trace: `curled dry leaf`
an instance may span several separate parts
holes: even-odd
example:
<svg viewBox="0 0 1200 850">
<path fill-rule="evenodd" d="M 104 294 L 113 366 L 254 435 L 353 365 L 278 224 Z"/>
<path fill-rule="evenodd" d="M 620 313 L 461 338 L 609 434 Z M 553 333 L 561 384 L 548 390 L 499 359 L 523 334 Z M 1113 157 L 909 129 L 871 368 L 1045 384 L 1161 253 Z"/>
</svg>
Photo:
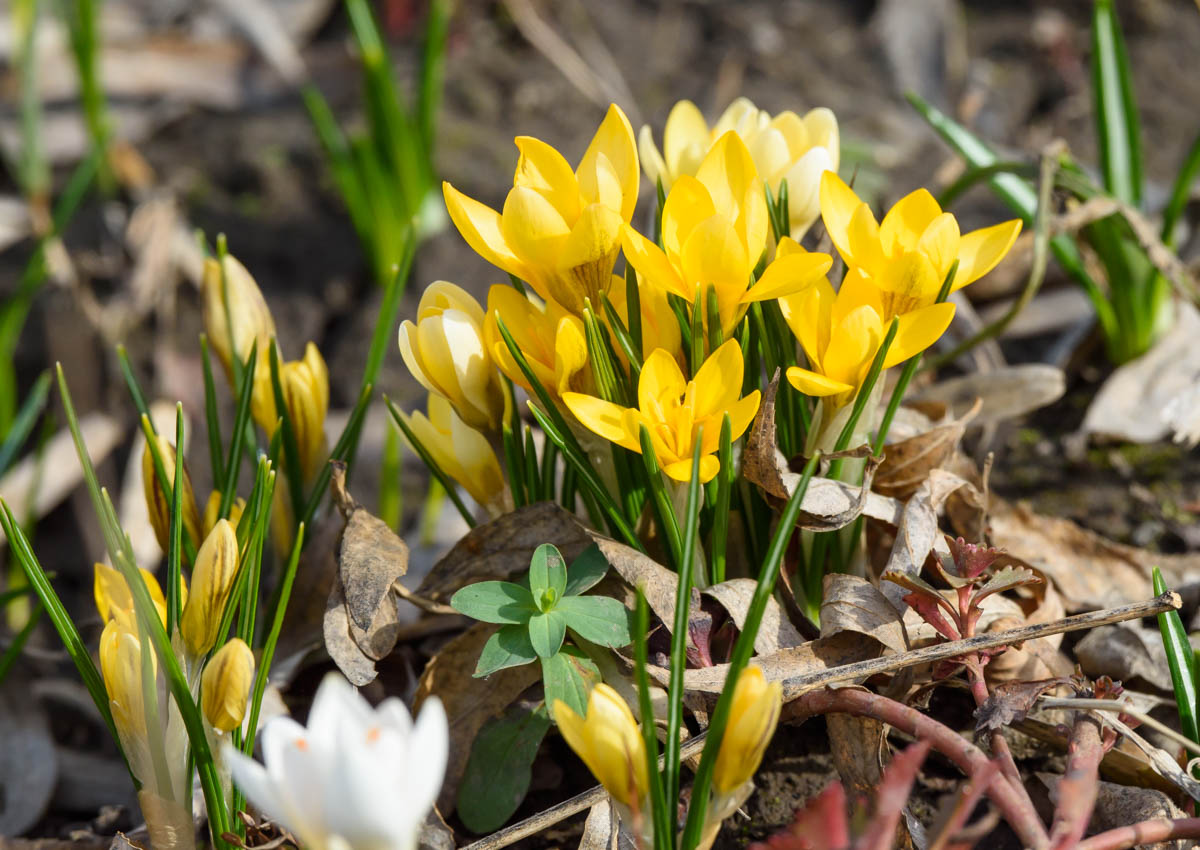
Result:
<svg viewBox="0 0 1200 850">
<path fill-rule="evenodd" d="M 339 569 L 347 610 L 354 624 L 364 630 L 370 629 L 380 609 L 386 607 L 394 608 L 394 600 L 385 601 L 390 597 L 393 583 L 407 572 L 409 552 L 407 545 L 386 523 L 363 508 L 345 488 L 345 464 L 334 463 L 331 486 L 335 503 L 346 520 L 339 548 Z"/>
<path fill-rule="evenodd" d="M 870 637 L 890 652 L 904 652 L 909 648 L 901 617 L 898 611 L 875 585 L 863 578 L 844 574 L 829 574 L 824 577 L 821 611 L 821 637 L 830 637 L 845 632 L 853 632 Z"/>
<path fill-rule="evenodd" d="M 960 416 L 978 403 L 979 409 L 972 423 L 976 426 L 986 426 L 1017 417 L 1050 404 L 1062 397 L 1066 387 L 1065 375 L 1061 369 L 1043 364 L 1022 364 L 952 378 L 932 385 L 914 394 L 914 399 L 923 402 L 943 402 Z"/>
<path fill-rule="evenodd" d="M 775 598 L 770 597 L 754 644 L 755 653 L 761 656 L 769 655 L 783 648 L 798 646 L 804 642 L 803 638 L 789 620 Z M 730 615 L 738 629 L 743 628 L 747 612 L 756 587 L 756 582 L 751 579 L 733 579 L 713 586 L 703 591 L 705 595 L 717 600 Z"/>
<path fill-rule="evenodd" d="M 351 683 L 358 687 L 368 684 L 376 678 L 375 658 L 367 654 L 351 631 L 352 623 L 346 605 L 340 576 L 335 576 L 333 586 L 329 594 L 323 620 L 323 633 L 326 650 L 342 672 Z"/>
<path fill-rule="evenodd" d="M 443 703 L 449 722 L 450 738 L 449 755 L 443 787 L 438 799 L 438 810 L 448 817 L 453 812 L 460 782 L 476 735 L 487 720 L 498 715 L 524 691 L 540 679 L 540 667 L 535 664 L 523 665 L 500 670 L 483 679 L 474 678 L 473 673 L 484 644 L 498 628 L 494 625 L 477 623 L 443 647 L 428 663 L 419 680 L 415 697 L 415 711 L 430 694 L 436 694 Z"/>
<path fill-rule="evenodd" d="M 977 737 L 988 731 L 996 731 L 1002 728 L 1024 720 L 1035 707 L 1039 698 L 1044 694 L 1060 687 L 1072 685 L 1072 680 L 1068 677 L 1053 678 L 1030 681 L 1010 681 L 996 685 L 991 691 L 989 698 L 975 712 L 976 725 L 975 729 Z"/>
<path fill-rule="evenodd" d="M 861 486 L 848 485 L 842 482 L 818 477 L 812 479 L 804 496 L 798 523 L 799 528 L 815 531 L 830 531 L 846 526 L 862 514 L 894 524 L 898 521 L 900 505 L 895 500 L 871 491 L 871 485 L 879 459 L 871 457 L 869 447 L 864 446 L 836 456 L 867 459 Z M 779 379 L 778 372 L 767 387 L 756 418 L 750 429 L 742 461 L 743 474 L 746 479 L 760 487 L 769 500 L 785 502 L 798 486 L 801 475 L 791 470 L 787 460 L 777 448 L 774 403 Z"/>
<path fill-rule="evenodd" d="M 967 426 L 979 412 L 982 403 L 978 398 L 975 404 L 959 418 L 931 427 L 923 432 L 885 446 L 884 458 L 875 474 L 873 490 L 884 495 L 903 500 L 909 498 L 928 477 L 932 470 L 941 468 L 956 453 Z"/>
</svg>

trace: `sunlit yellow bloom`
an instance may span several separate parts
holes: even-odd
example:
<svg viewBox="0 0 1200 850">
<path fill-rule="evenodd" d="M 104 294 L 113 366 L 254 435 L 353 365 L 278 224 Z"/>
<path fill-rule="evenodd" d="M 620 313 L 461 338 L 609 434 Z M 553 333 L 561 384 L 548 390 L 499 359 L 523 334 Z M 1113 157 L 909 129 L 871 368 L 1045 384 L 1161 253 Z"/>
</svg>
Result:
<svg viewBox="0 0 1200 850">
<path fill-rule="evenodd" d="M 586 719 L 581 717 L 563 701 L 555 700 L 553 708 L 554 718 L 563 737 L 616 802 L 632 810 L 639 809 L 649 787 L 645 744 L 638 726 L 627 704 L 615 690 L 605 683 L 595 685 L 589 696 Z"/>
<path fill-rule="evenodd" d="M 201 705 L 206 718 L 214 728 L 223 732 L 228 732 L 241 725 L 247 707 L 247 703 L 254 677 L 255 665 L 254 655 L 247 644 L 239 638 L 233 638 L 220 648 L 204 667 L 201 684 Z"/>
<path fill-rule="evenodd" d="M 499 370 L 515 384 L 532 393 L 532 388 L 512 356 L 499 331 L 498 317 L 503 322 L 537 378 L 549 393 L 558 396 L 570 389 L 583 390 L 591 385 L 585 329 L 582 321 L 552 301 L 540 304 L 508 285 L 493 285 L 488 292 L 488 311 L 484 325 L 484 336 L 487 349 Z"/>
<path fill-rule="evenodd" d="M 116 617 L 107 622 L 101 636 L 99 653 L 101 673 L 109 699 L 111 712 L 122 749 L 134 774 L 144 783 L 154 778 L 149 746 L 144 692 L 142 683 L 143 659 L 141 644 L 135 624 Z M 151 650 L 148 654 L 150 670 L 157 670 L 157 658 Z"/>
<path fill-rule="evenodd" d="M 640 280 L 638 286 L 638 292 L 641 317 L 642 347 L 640 354 L 643 360 L 660 347 L 678 357 L 681 353 L 681 333 L 678 319 L 671 308 L 665 291 L 645 280 Z M 629 323 L 627 304 L 626 281 L 622 276 L 614 275 L 609 297 L 618 316 L 628 329 Z M 617 347 L 617 354 L 623 358 L 623 352 Z"/>
<path fill-rule="evenodd" d="M 760 668 L 750 665 L 738 676 L 729 717 L 713 772 L 713 787 L 720 794 L 730 793 L 740 788 L 751 779 L 761 762 L 765 749 L 773 734 L 780 715 L 782 703 L 782 689 L 779 682 L 767 683 Z"/>
<path fill-rule="evenodd" d="M 880 314 L 880 293 L 863 274 L 849 273 L 836 293 L 825 277 L 807 289 L 779 300 L 781 311 L 790 328 L 801 344 L 809 363 L 809 368 L 792 367 L 786 371 L 790 384 L 807 395 L 828 398 L 835 409 L 851 401 L 866 376 L 890 325 Z M 954 304 L 943 303 L 929 305 L 900 315 L 897 333 L 883 362 L 884 369 L 904 361 L 933 344 L 948 327 L 954 313 Z M 791 248 L 784 242 L 780 250 L 804 250 L 793 243 Z"/>
<path fill-rule="evenodd" d="M 736 340 L 729 340 L 708 357 L 692 381 L 687 381 L 674 357 L 663 349 L 654 351 L 643 365 L 638 386 L 638 409 L 624 408 L 596 397 L 573 393 L 564 393 L 563 402 L 583 425 L 603 438 L 636 452 L 641 453 L 640 431 L 643 424 L 648 429 L 658 462 L 669 477 L 680 482 L 690 481 L 693 451 L 698 435 L 701 439 L 700 480 L 704 484 L 716 475 L 720 464 L 714 453 L 718 450 L 723 417 L 729 414 L 732 439 L 737 440 L 749 426 L 758 408 L 760 395 L 758 389 L 740 399 L 743 377 L 743 355 Z"/>
<path fill-rule="evenodd" d="M 821 181 L 820 204 L 825 228 L 849 268 L 859 267 L 882 292 L 882 320 L 933 304 L 956 259 L 959 264 L 949 291 L 953 292 L 982 277 L 999 263 L 1010 249 L 1020 231 L 1022 222 L 1015 219 L 961 235 L 954 215 L 943 212 L 931 193 L 921 188 L 899 200 L 878 224 L 870 209 L 837 174 L 826 173 Z"/>
<path fill-rule="evenodd" d="M 504 478 L 495 452 L 488 440 L 478 431 L 465 424 L 442 396 L 432 393 L 428 397 L 428 417 L 418 411 L 408 415 L 400 414 L 416 437 L 446 474 L 463 487 L 474 500 L 495 516 L 506 510 L 506 494 Z"/>
<path fill-rule="evenodd" d="M 256 373 L 267 365 L 267 353 L 270 340 L 275 333 L 274 322 L 261 291 L 248 271 L 237 259 L 227 254 L 224 259 L 224 275 L 222 275 L 222 264 L 211 258 L 205 261 L 202 283 L 203 311 L 204 324 L 210 344 L 224 366 L 229 377 L 233 375 L 232 359 L 235 355 L 240 363 L 245 363 L 256 341 L 258 348 Z"/>
<path fill-rule="evenodd" d="M 698 108 L 688 100 L 678 101 L 670 112 L 663 133 L 663 153 L 655 146 L 651 129 L 643 125 L 638 138 L 641 163 L 652 184 L 661 179 L 667 191 L 680 176 L 695 176 L 702 160 L 717 139 L 730 130 L 737 133 L 749 150 L 760 176 L 777 196 L 783 180 L 787 180 L 792 238 L 799 240 L 819 215 L 819 187 L 822 173 L 828 169 L 837 172 L 840 150 L 838 123 L 832 111 L 825 108 L 812 109 L 802 117 L 791 111 L 781 112 L 773 118 L 745 98 L 737 98 L 710 129 Z"/>
<path fill-rule="evenodd" d="M 215 490 L 210 493 L 203 515 L 203 534 L 206 538 L 210 534 L 218 519 L 221 497 L 222 495 L 220 491 Z M 228 520 L 236 528 L 245 509 L 245 500 L 240 497 L 236 497 L 230 507 Z"/>
<path fill-rule="evenodd" d="M 160 545 L 164 551 L 168 549 L 171 501 L 160 484 L 155 467 L 153 454 L 147 441 L 142 458 L 142 473 L 145 499 L 151 524 Z M 200 518 L 189 472 L 185 460 L 182 475 L 182 505 L 184 529 L 194 542 L 200 539 Z M 175 474 L 176 450 L 162 435 L 155 435 L 163 467 L 168 483 L 173 486 Z"/>
<path fill-rule="evenodd" d="M 598 309 L 599 295 L 607 289 L 620 244 L 622 226 L 630 221 L 636 204 L 639 180 L 637 151 L 631 126 L 623 112 L 613 104 L 574 172 L 563 156 L 547 143 L 524 135 L 515 140 L 520 153 L 513 184 L 500 213 L 462 194 L 448 183 L 442 184 L 450 217 L 468 244 L 489 262 L 527 282 L 544 298 L 553 298 L 569 311 L 580 314 L 587 298 Z"/>
<path fill-rule="evenodd" d="M 627 225 L 621 235 L 626 257 L 644 281 L 692 302 L 699 287 L 704 298 L 710 286 L 716 290 L 722 329 L 730 335 L 751 302 L 801 290 L 827 271 L 832 260 L 826 255 L 815 253 L 794 254 L 774 261 L 751 288 L 751 276 L 766 246 L 768 223 L 764 187 L 744 142 L 732 130 L 721 137 L 701 163 L 695 177 L 683 176 L 676 181 L 665 201 L 662 216 L 662 248 Z"/>
<path fill-rule="evenodd" d="M 279 369 L 279 383 L 296 438 L 303 478 L 309 479 L 323 456 L 325 445 L 324 423 L 329 403 L 329 383 L 327 366 L 317 346 L 310 341 L 306 345 L 302 360 L 281 363 Z M 252 413 L 257 423 L 269 434 L 273 435 L 279 415 L 275 402 L 274 390 L 269 370 L 265 373 L 257 370 L 252 395 Z"/>
<path fill-rule="evenodd" d="M 187 649 L 192 657 L 204 656 L 218 640 L 220 622 L 237 573 L 239 553 L 235 530 L 227 519 L 218 521 L 199 549 L 193 569 L 189 597 L 181 615 L 180 631 Z"/>
<path fill-rule="evenodd" d="M 399 331 L 400 352 L 411 373 L 427 390 L 437 393 L 448 399 L 461 419 L 473 428 L 484 430 L 496 430 L 504 413 L 504 399 L 498 374 L 486 347 L 483 329 L 485 317 L 483 309 L 473 297 L 459 286 L 445 281 L 434 281 L 423 292 L 418 307 L 416 323 L 404 320 Z"/>
<path fill-rule="evenodd" d="M 105 622 L 116 617 L 125 617 L 131 624 L 134 611 L 134 603 L 132 593 L 124 577 L 119 570 L 97 561 L 94 565 L 94 596 L 98 612 Z M 148 592 L 162 622 L 166 621 L 166 601 L 159 583 L 154 575 L 143 568 L 139 568 Z M 187 588 L 181 579 L 180 588 L 180 604 L 185 606 L 187 598 Z"/>
</svg>

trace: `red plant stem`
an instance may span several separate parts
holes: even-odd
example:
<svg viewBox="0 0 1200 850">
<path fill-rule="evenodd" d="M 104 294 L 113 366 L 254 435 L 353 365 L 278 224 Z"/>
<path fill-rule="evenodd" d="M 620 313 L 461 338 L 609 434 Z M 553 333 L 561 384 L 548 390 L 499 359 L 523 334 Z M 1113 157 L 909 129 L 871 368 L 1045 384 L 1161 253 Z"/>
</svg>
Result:
<svg viewBox="0 0 1200 850">
<path fill-rule="evenodd" d="M 934 749 L 952 761 L 968 776 L 974 776 L 989 766 L 989 759 L 984 753 L 952 729 L 904 704 L 867 691 L 851 688 L 815 690 L 800 696 L 784 707 L 788 719 L 798 719 L 831 713 L 841 713 L 875 718 L 919 739 L 928 741 Z M 991 782 L 987 793 L 1017 835 L 1023 846 L 1032 850 L 1048 850 L 1049 837 L 1027 794 L 1018 793 L 1008 782 Z"/>
<path fill-rule="evenodd" d="M 1170 820 L 1166 819 L 1149 820 L 1099 833 L 1078 843 L 1073 850 L 1125 850 L 1140 845 L 1146 845 L 1175 840 L 1200 838 L 1200 818 Z"/>
<path fill-rule="evenodd" d="M 1068 744 L 1068 760 L 1065 773 L 1058 786 L 1058 798 L 1050 835 L 1053 849 L 1072 848 L 1084 834 L 1093 812 L 1099 787 L 1099 766 L 1104 753 L 1100 723 L 1096 718 L 1084 712 L 1077 711 Z"/>
</svg>

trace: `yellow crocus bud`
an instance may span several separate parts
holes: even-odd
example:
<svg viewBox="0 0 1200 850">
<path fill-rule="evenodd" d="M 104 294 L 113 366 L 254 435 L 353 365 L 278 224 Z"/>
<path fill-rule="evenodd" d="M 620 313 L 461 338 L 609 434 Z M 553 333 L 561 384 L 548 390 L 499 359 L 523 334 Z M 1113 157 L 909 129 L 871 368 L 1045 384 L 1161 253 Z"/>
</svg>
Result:
<svg viewBox="0 0 1200 850">
<path fill-rule="evenodd" d="M 144 492 L 150 521 L 160 546 L 166 551 L 169 543 L 170 509 L 171 501 L 161 485 L 157 475 L 152 451 L 148 441 L 143 452 L 142 465 Z M 184 528 L 194 542 L 200 539 L 200 517 L 189 472 L 185 460 L 182 476 L 183 487 L 182 502 Z M 175 474 L 176 448 L 161 435 L 155 435 L 165 475 L 169 483 L 173 485 Z"/>
<path fill-rule="evenodd" d="M 94 565 L 94 597 L 100 617 L 106 622 L 118 616 L 132 615 L 134 605 L 132 593 L 124 577 L 119 570 L 97 561 Z M 165 623 L 166 615 L 166 600 L 159 583 L 153 574 L 143 568 L 138 568 L 161 620 Z M 186 604 L 186 587 L 181 583 L 181 604 Z"/>
<path fill-rule="evenodd" d="M 760 668 L 751 666 L 742 671 L 736 685 L 729 717 L 713 772 L 713 786 L 718 794 L 729 794 L 741 788 L 750 780 L 760 764 L 766 747 L 774 732 L 780 715 L 782 703 L 782 688 L 779 682 L 767 683 Z"/>
<path fill-rule="evenodd" d="M 418 411 L 402 417 L 417 439 L 428 451 L 435 461 L 448 476 L 463 487 L 477 503 L 496 516 L 511 508 L 506 499 L 505 481 L 495 452 L 486 438 L 461 420 L 447 400 L 432 392 L 428 398 L 428 418 Z"/>
<path fill-rule="evenodd" d="M 416 322 L 406 321 L 401 324 L 399 335 L 400 352 L 411 373 L 426 389 L 444 396 L 467 425 L 482 430 L 495 430 L 504 413 L 504 400 L 497 371 L 488 352 L 484 337 L 485 314 L 479 303 L 461 287 L 446 281 L 435 281 L 426 288 L 419 302 Z"/>
<path fill-rule="evenodd" d="M 226 254 L 223 265 L 216 259 L 205 260 L 202 287 L 204 325 L 211 345 L 222 362 L 228 375 L 232 376 L 232 359 L 235 355 L 241 363 L 245 362 L 254 344 L 258 344 L 257 373 L 265 367 L 269 342 L 275 331 L 273 319 L 261 291 L 248 271 L 236 258 Z"/>
<path fill-rule="evenodd" d="M 568 390 L 584 391 L 591 387 L 585 328 L 583 322 L 552 301 L 535 303 L 535 297 L 527 297 L 509 285 L 492 285 L 488 295 L 488 310 L 484 326 L 484 336 L 487 348 L 499 370 L 517 385 L 532 393 L 533 389 L 505 343 L 499 329 L 502 321 L 536 377 L 546 390 L 556 398 Z"/>
<path fill-rule="evenodd" d="M 199 549 L 192 574 L 189 598 L 181 616 L 180 629 L 186 648 L 192 657 L 199 657 L 208 652 L 216 642 L 221 619 L 236 576 L 239 553 L 235 530 L 228 520 L 223 519 L 218 521 Z"/>
<path fill-rule="evenodd" d="M 299 452 L 301 469 L 305 479 L 310 478 L 321 459 L 325 446 L 324 424 L 329 404 L 329 383 L 327 366 L 316 345 L 308 342 L 303 359 L 285 364 L 280 377 L 281 386 L 295 434 Z"/>
<path fill-rule="evenodd" d="M 149 782 L 152 778 L 151 765 L 147 740 L 148 731 L 145 710 L 145 698 L 142 684 L 143 662 L 141 646 L 134 624 L 119 617 L 108 621 L 102 633 L 99 650 L 101 673 L 109 699 L 112 718 L 123 750 L 135 775 L 141 782 Z M 157 665 L 155 653 L 151 652 L 149 656 L 152 668 Z"/>
<path fill-rule="evenodd" d="M 214 490 L 207 501 L 203 516 L 203 531 L 205 538 L 210 534 L 218 519 L 219 508 L 222 495 L 220 491 Z M 228 519 L 235 529 L 245 508 L 245 500 L 238 496 L 231 505 Z"/>
<path fill-rule="evenodd" d="M 254 677 L 255 661 L 253 653 L 247 644 L 239 638 L 233 638 L 216 652 L 205 667 L 202 676 L 202 687 L 201 703 L 206 719 L 216 730 L 228 732 L 241 725 L 247 707 L 247 703 Z"/>
<path fill-rule="evenodd" d="M 584 762 L 616 802 L 631 810 L 639 809 L 648 787 L 648 777 L 645 744 L 640 730 L 627 704 L 615 690 L 600 682 L 589 695 L 586 718 L 582 718 L 562 700 L 554 700 L 554 719 L 568 744 Z"/>
</svg>

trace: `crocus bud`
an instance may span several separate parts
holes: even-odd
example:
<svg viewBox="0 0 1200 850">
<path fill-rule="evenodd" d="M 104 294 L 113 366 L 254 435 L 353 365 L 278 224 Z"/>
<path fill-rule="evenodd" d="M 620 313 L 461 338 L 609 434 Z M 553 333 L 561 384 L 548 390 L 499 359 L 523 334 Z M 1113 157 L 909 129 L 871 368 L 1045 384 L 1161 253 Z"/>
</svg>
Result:
<svg viewBox="0 0 1200 850">
<path fill-rule="evenodd" d="M 498 459 L 491 445 L 483 435 L 462 421 L 446 399 L 432 392 L 428 398 L 428 418 L 418 411 L 402 417 L 415 436 L 446 474 L 465 489 L 478 504 L 496 516 L 511 508 L 506 501 L 507 490 Z"/>
<path fill-rule="evenodd" d="M 143 452 L 142 470 L 145 499 L 150 520 L 157 539 L 163 550 L 167 550 L 169 543 L 170 513 L 171 500 L 162 486 L 157 474 L 152 451 L 148 441 Z M 185 460 L 182 476 L 182 504 L 184 528 L 194 542 L 200 539 L 200 518 L 190 477 Z M 155 435 L 164 472 L 169 485 L 173 486 L 175 476 L 176 448 L 161 435 Z"/>
<path fill-rule="evenodd" d="M 189 598 L 181 616 L 180 629 L 186 648 L 192 657 L 200 657 L 207 653 L 217 641 L 220 622 L 236 576 L 239 553 L 235 530 L 228 520 L 223 519 L 218 521 L 199 549 L 192 574 Z"/>
<path fill-rule="evenodd" d="M 404 321 L 399 332 L 400 353 L 411 373 L 426 389 L 447 399 L 464 422 L 474 428 L 488 430 L 497 428 L 503 415 L 504 401 L 498 375 L 484 340 L 484 311 L 478 302 L 462 288 L 446 281 L 435 281 L 427 287 L 419 302 L 416 322 Z"/>
<path fill-rule="evenodd" d="M 201 704 L 206 718 L 213 728 L 223 732 L 228 732 L 241 725 L 247 707 L 247 703 L 254 677 L 255 661 L 253 653 L 246 643 L 239 638 L 233 638 L 220 648 L 209 661 L 203 670 Z"/>
<path fill-rule="evenodd" d="M 134 607 L 133 597 L 127 582 L 119 570 L 97 561 L 94 565 L 94 596 L 98 611 L 102 619 L 106 622 L 117 617 L 128 617 L 131 624 Z M 153 603 L 161 619 L 165 624 L 166 614 L 166 601 L 159 583 L 153 574 L 143 568 L 139 569 Z M 181 583 L 182 603 L 186 603 L 186 587 Z"/>
<path fill-rule="evenodd" d="M 145 698 L 142 681 L 143 663 L 140 641 L 134 623 L 115 617 L 107 623 L 102 633 L 99 650 L 101 673 L 109 700 L 112 717 L 123 751 L 130 755 L 131 766 L 140 781 L 147 782 L 153 778 L 145 771 L 147 758 L 136 758 L 137 754 L 146 753 L 147 724 L 145 713 Z M 157 664 L 155 652 L 149 652 L 151 667 Z"/>
<path fill-rule="evenodd" d="M 304 478 L 310 478 L 321 459 L 325 446 L 324 424 L 329 402 L 329 390 L 328 371 L 324 360 L 315 344 L 308 342 L 303 359 L 285 364 L 280 376 L 280 384 L 295 434 Z"/>
<path fill-rule="evenodd" d="M 750 780 L 761 762 L 765 749 L 773 734 L 780 715 L 782 703 L 782 689 L 779 682 L 767 683 L 759 667 L 749 666 L 741 672 L 736 685 L 729 717 L 713 772 L 713 786 L 718 794 L 729 794 L 739 789 Z"/>
<path fill-rule="evenodd" d="M 236 356 L 240 362 L 245 363 L 254 344 L 258 343 L 257 372 L 266 366 L 267 347 L 275 331 L 274 322 L 261 291 L 246 268 L 232 256 L 226 254 L 223 265 L 216 259 L 205 260 L 202 287 L 204 325 L 211 345 L 222 362 L 228 375 L 233 376 L 232 358 Z"/>
<path fill-rule="evenodd" d="M 639 809 L 648 787 L 648 777 L 645 744 L 640 730 L 628 706 L 616 691 L 606 684 L 600 683 L 594 687 L 589 697 L 586 718 L 582 718 L 562 700 L 554 700 L 554 719 L 568 744 L 584 762 L 616 802 L 631 810 Z"/>
<path fill-rule="evenodd" d="M 222 495 L 220 491 L 213 490 L 207 502 L 203 516 L 203 531 L 205 538 L 210 534 L 217 521 Z M 228 518 L 231 524 L 236 529 L 245 507 L 245 500 L 239 497 L 231 504 Z"/>
</svg>

